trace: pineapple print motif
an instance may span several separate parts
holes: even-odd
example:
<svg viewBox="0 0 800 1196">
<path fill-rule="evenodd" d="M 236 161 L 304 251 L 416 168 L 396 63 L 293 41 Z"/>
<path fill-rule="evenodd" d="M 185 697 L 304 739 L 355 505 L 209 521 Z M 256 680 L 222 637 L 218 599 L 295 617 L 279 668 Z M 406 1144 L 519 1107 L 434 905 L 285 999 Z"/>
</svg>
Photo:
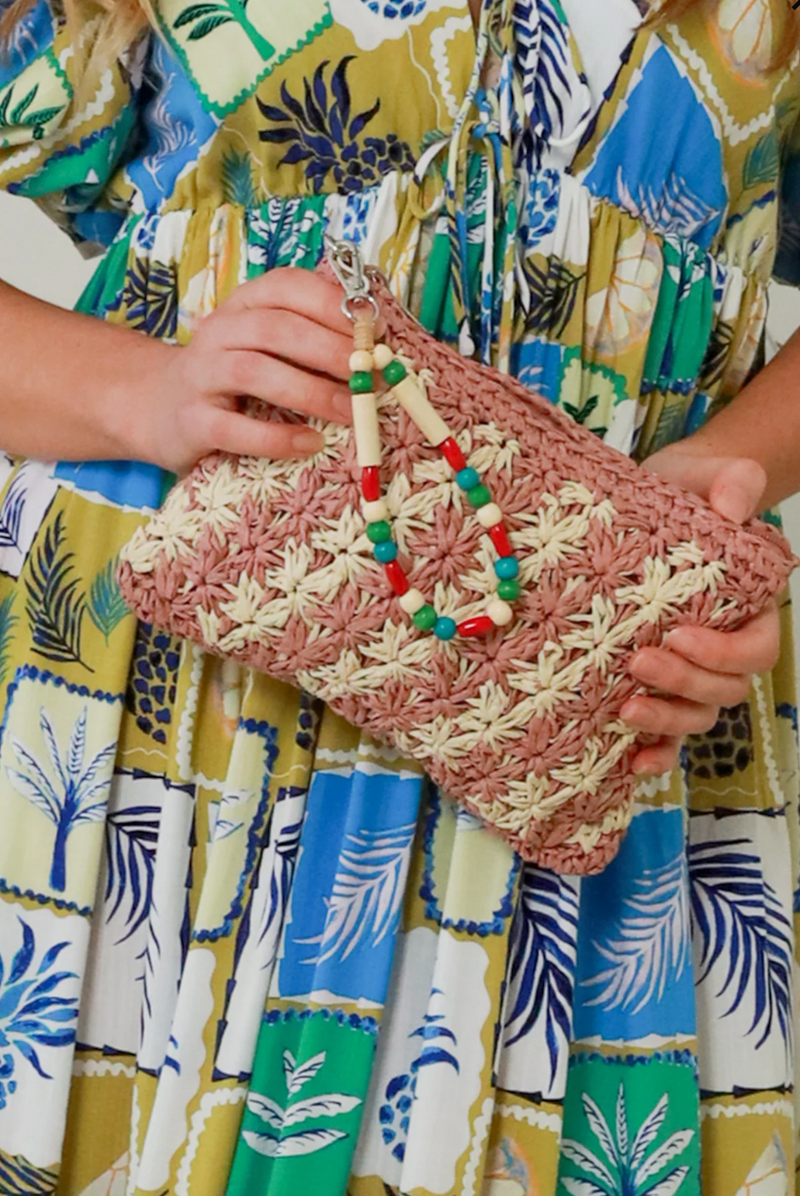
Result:
<svg viewBox="0 0 800 1196">
<path fill-rule="evenodd" d="M 712 730 L 702 737 L 687 739 L 688 768 L 691 775 L 700 780 L 717 779 L 728 779 L 736 773 L 745 771 L 753 760 L 752 735 L 752 725 L 749 704 L 745 702 L 731 708 L 721 710 L 719 719 Z"/>
<path fill-rule="evenodd" d="M 133 666 L 126 696 L 127 709 L 136 716 L 136 723 L 140 730 L 159 744 L 166 744 L 168 727 L 171 723 L 172 711 L 176 695 L 177 672 L 180 660 L 179 641 L 166 633 L 154 631 L 152 625 L 139 623 L 134 649 Z"/>
</svg>

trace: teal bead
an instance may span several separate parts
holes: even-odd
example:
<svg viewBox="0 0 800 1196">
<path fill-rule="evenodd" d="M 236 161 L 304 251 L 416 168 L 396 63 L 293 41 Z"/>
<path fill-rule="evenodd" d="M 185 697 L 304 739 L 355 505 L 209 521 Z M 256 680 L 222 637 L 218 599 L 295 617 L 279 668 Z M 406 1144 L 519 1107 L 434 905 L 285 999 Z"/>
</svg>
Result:
<svg viewBox="0 0 800 1196">
<path fill-rule="evenodd" d="M 376 560 L 383 564 L 388 563 L 396 559 L 398 552 L 397 544 L 392 540 L 385 540 L 375 544 L 374 553 Z"/>
<path fill-rule="evenodd" d="M 405 366 L 399 360 L 394 359 L 385 366 L 382 372 L 384 378 L 388 385 L 393 386 L 399 383 L 406 377 L 407 373 Z"/>
<path fill-rule="evenodd" d="M 457 628 L 455 621 L 451 617 L 441 616 L 436 621 L 433 630 L 436 637 L 441 640 L 446 641 L 450 640 L 455 636 Z"/>
<path fill-rule="evenodd" d="M 502 557 L 495 561 L 494 567 L 497 577 L 502 580 L 514 579 L 518 576 L 519 570 L 519 565 L 516 557 Z"/>
<path fill-rule="evenodd" d="M 510 579 L 500 581 L 497 587 L 497 593 L 499 597 L 505 601 L 512 602 L 519 598 L 521 591 L 520 583 L 517 580 Z"/>
<path fill-rule="evenodd" d="M 380 521 L 372 522 L 367 525 L 366 531 L 368 537 L 373 544 L 378 544 L 391 539 L 391 529 L 388 522 L 382 520 Z"/>
<path fill-rule="evenodd" d="M 431 605 L 427 604 L 415 613 L 412 618 L 415 625 L 419 629 L 425 631 L 429 631 L 434 628 L 437 622 L 437 616 L 434 609 Z"/>
<path fill-rule="evenodd" d="M 356 393 L 369 393 L 374 390 L 372 373 L 364 371 L 357 371 L 350 376 L 349 385 L 351 392 Z"/>
<path fill-rule="evenodd" d="M 467 500 L 473 508 L 479 508 L 488 504 L 491 500 L 491 494 L 489 488 L 483 484 L 479 484 L 469 489 L 466 494 Z"/>
<path fill-rule="evenodd" d="M 480 482 L 480 478 L 476 470 L 471 467 L 466 467 L 456 473 L 456 481 L 459 487 L 463 490 L 468 491 L 477 486 Z"/>
</svg>

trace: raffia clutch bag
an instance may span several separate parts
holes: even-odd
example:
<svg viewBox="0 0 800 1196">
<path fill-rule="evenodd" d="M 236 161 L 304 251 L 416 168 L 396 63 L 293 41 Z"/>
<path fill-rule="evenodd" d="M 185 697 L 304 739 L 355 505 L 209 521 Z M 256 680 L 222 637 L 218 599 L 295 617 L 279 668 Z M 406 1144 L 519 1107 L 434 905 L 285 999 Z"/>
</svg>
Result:
<svg viewBox="0 0 800 1196">
<path fill-rule="evenodd" d="M 795 562 L 780 534 L 756 521 L 743 529 L 717 516 L 707 504 L 641 469 L 513 380 L 456 354 L 426 334 L 346 244 L 333 250 L 334 268 L 346 287 L 345 309 L 354 317 L 353 392 L 355 430 L 325 426 L 325 449 L 308 462 L 282 462 L 217 454 L 202 461 L 126 546 L 119 575 L 124 594 L 141 619 L 301 687 L 361 728 L 420 761 L 436 783 L 500 834 L 525 858 L 565 872 L 594 873 L 613 856 L 632 814 L 634 735 L 618 718 L 623 703 L 641 689 L 626 668 L 632 653 L 687 621 L 730 630 L 756 613 L 784 586 Z M 382 344 L 374 344 L 377 307 L 387 326 Z"/>
</svg>

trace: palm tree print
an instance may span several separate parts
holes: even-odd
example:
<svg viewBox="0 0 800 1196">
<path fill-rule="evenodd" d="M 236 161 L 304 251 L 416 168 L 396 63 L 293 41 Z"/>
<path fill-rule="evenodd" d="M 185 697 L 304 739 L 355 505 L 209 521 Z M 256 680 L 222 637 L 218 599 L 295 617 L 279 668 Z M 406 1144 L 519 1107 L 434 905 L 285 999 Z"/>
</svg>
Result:
<svg viewBox="0 0 800 1196">
<path fill-rule="evenodd" d="M 583 1174 L 579 1177 L 561 1175 L 560 1183 L 570 1196 L 676 1196 L 690 1170 L 686 1163 L 671 1168 L 672 1163 L 682 1155 L 694 1137 L 694 1130 L 680 1130 L 673 1133 L 660 1146 L 655 1143 L 668 1111 L 668 1097 L 663 1095 L 633 1135 L 629 1126 L 625 1100 L 624 1086 L 620 1085 L 617 1097 L 613 1131 L 596 1102 L 586 1093 L 582 1094 L 583 1109 L 590 1128 L 600 1147 L 598 1155 L 577 1140 L 565 1139 L 562 1144 L 562 1157 L 575 1165 Z"/>
<path fill-rule="evenodd" d="M 85 763 L 87 709 L 85 706 L 74 724 L 66 754 L 62 757 L 56 735 L 44 709 L 40 709 L 40 728 L 52 764 L 52 775 L 48 773 L 35 756 L 20 740 L 12 737 L 10 741 L 21 768 L 7 768 L 8 775 L 15 790 L 40 810 L 55 825 L 56 833 L 49 882 L 55 892 L 64 892 L 66 887 L 66 849 L 69 836 L 76 826 L 101 821 L 104 817 L 115 749 L 113 741 Z"/>
<path fill-rule="evenodd" d="M 33 107 L 39 88 L 38 84 L 16 101 L 14 97 L 14 85 L 8 90 L 0 103 L 0 129 L 9 129 L 24 125 L 33 127 L 33 138 L 38 141 L 44 136 L 45 126 L 55 118 L 62 110 L 64 105 L 46 107 L 37 109 Z"/>
<path fill-rule="evenodd" d="M 248 0 L 201 0 L 184 8 L 173 23 L 173 29 L 189 29 L 187 40 L 192 41 L 203 40 L 221 26 L 234 22 L 245 32 L 263 59 L 267 61 L 275 55 L 275 47 L 254 27 L 247 14 Z"/>
<path fill-rule="evenodd" d="M 392 133 L 385 137 L 368 136 L 360 140 L 361 135 L 380 110 L 380 98 L 368 109 L 354 115 L 347 75 L 350 64 L 355 58 L 351 55 L 341 59 L 326 84 L 325 74 L 330 64 L 328 60 L 321 62 L 314 73 L 313 80 L 305 79 L 303 101 L 291 95 L 284 81 L 281 87 L 282 108 L 256 100 L 261 113 L 272 124 L 259 132 L 259 140 L 288 146 L 279 165 L 304 164 L 304 174 L 317 195 L 330 180 L 344 193 L 356 192 L 379 182 L 382 176 L 395 170 L 410 171 L 415 167 L 415 159 L 408 144 Z"/>
<path fill-rule="evenodd" d="M 59 956 L 68 945 L 67 941 L 58 942 L 47 950 L 34 970 L 36 948 L 34 932 L 29 924 L 19 917 L 22 930 L 22 943 L 6 969 L 5 961 L 0 955 L 0 1110 L 4 1109 L 16 1089 L 15 1070 L 21 1057 L 44 1079 L 52 1078 L 43 1067 L 37 1050 L 39 1046 L 58 1047 L 70 1045 L 74 1040 L 75 1032 L 73 1024 L 77 1016 L 77 995 L 65 995 L 64 984 L 77 978 L 75 973 L 57 969 L 56 964 Z M 3 1184 L 2 1191 L 9 1191 Z"/>
<path fill-rule="evenodd" d="M 332 1128 L 296 1128 L 311 1119 L 332 1119 L 351 1112 L 362 1103 L 360 1097 L 338 1092 L 330 1092 L 306 1098 L 295 1099 L 303 1088 L 324 1066 L 328 1054 L 324 1051 L 299 1064 L 287 1049 L 283 1056 L 283 1067 L 287 1090 L 287 1103 L 282 1104 L 265 1095 L 252 1092 L 247 1097 L 247 1108 L 268 1126 L 264 1131 L 243 1131 L 243 1137 L 249 1147 L 259 1153 L 274 1158 L 295 1157 L 314 1153 L 349 1136 L 346 1131 Z"/>
</svg>

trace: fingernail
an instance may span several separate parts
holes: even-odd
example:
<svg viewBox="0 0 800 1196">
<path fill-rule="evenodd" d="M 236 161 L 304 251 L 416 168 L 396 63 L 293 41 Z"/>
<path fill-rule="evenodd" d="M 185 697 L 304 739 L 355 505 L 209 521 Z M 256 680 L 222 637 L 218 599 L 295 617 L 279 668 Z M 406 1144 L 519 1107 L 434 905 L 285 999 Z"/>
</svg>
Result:
<svg viewBox="0 0 800 1196">
<path fill-rule="evenodd" d="M 335 394 L 332 401 L 332 405 L 338 417 L 344 422 L 349 423 L 352 419 L 352 404 L 350 392 L 340 392 Z"/>
<path fill-rule="evenodd" d="M 751 513 L 751 505 L 748 495 L 744 494 L 737 487 L 724 488 L 716 498 L 715 505 L 718 513 L 739 524 L 744 523 Z"/>
<path fill-rule="evenodd" d="M 624 704 L 620 711 L 620 716 L 624 722 L 636 717 L 637 705 L 635 699 Z"/>
<path fill-rule="evenodd" d="M 291 439 L 291 444 L 292 450 L 304 455 L 318 452 L 322 449 L 324 442 L 322 435 L 318 432 L 312 429 L 302 429 L 293 433 Z"/>
</svg>

